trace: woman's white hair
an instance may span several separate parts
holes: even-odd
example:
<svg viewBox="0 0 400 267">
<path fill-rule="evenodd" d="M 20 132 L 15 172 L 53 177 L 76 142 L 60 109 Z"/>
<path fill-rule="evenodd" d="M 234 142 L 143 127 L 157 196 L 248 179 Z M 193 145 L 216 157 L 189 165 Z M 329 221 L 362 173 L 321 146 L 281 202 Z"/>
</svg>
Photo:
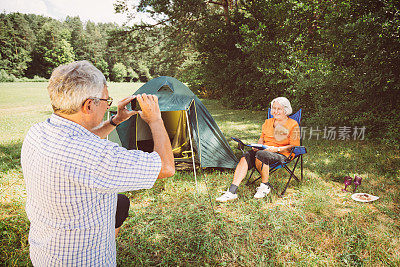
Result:
<svg viewBox="0 0 400 267">
<path fill-rule="evenodd" d="M 106 85 L 106 80 L 103 74 L 97 68 L 87 61 L 77 61 L 71 63 L 59 66 L 53 71 L 49 81 L 48 91 L 53 109 L 56 113 L 56 111 L 67 114 L 77 113 L 82 106 L 83 102 L 89 98 L 101 98 L 104 88 Z"/>
<path fill-rule="evenodd" d="M 287 116 L 291 114 L 292 112 L 292 108 L 289 100 L 285 97 L 277 97 L 271 101 L 271 110 L 275 101 L 277 102 L 284 107 L 285 115 Z"/>
</svg>

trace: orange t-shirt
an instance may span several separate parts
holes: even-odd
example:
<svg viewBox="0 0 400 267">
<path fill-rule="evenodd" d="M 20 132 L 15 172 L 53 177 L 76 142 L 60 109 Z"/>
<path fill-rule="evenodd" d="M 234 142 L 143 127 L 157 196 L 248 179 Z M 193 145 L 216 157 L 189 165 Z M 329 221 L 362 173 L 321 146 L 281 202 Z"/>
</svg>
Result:
<svg viewBox="0 0 400 267">
<path fill-rule="evenodd" d="M 274 126 L 275 118 L 266 119 L 264 124 L 262 125 L 262 129 L 261 138 L 263 141 L 263 145 L 279 147 L 290 145 L 299 146 L 300 144 L 300 131 L 298 123 L 294 120 L 290 118 L 286 121 L 283 125 L 279 124 L 275 127 Z M 290 156 L 290 151 L 285 151 L 280 153 L 286 156 Z"/>
</svg>

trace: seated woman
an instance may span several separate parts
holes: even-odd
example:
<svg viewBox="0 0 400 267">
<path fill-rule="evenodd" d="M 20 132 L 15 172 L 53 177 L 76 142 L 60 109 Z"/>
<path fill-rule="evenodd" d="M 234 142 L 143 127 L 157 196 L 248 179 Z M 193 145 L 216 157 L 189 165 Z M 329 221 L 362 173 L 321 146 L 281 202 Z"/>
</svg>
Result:
<svg viewBox="0 0 400 267">
<path fill-rule="evenodd" d="M 258 143 L 268 146 L 268 149 L 260 150 L 254 148 L 243 155 L 238 164 L 235 171 L 233 181 L 228 191 L 215 200 L 222 202 L 236 199 L 238 197 L 236 193 L 238 186 L 245 177 L 248 170 L 252 169 L 255 165 L 261 174 L 261 183 L 257 190 L 257 191 L 253 198 L 264 198 L 270 191 L 270 187 L 268 182 L 269 176 L 269 165 L 285 160 L 289 156 L 291 148 L 300 145 L 300 134 L 298 122 L 288 117 L 292 112 L 291 104 L 287 98 L 283 97 L 278 97 L 271 101 L 271 114 L 273 118 L 267 119 L 263 125 L 261 135 Z"/>
</svg>

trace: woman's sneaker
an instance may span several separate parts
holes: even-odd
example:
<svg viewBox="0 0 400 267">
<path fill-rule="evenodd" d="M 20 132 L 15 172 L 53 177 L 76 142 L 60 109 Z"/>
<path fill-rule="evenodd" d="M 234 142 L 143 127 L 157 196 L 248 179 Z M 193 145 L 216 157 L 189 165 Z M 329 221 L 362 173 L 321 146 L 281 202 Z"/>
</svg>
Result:
<svg viewBox="0 0 400 267">
<path fill-rule="evenodd" d="M 255 195 L 254 194 L 254 198 L 261 199 L 259 198 L 264 198 L 270 191 L 271 190 L 269 186 L 263 183 L 261 183 L 259 187 L 258 186 L 257 191 Z"/>
<path fill-rule="evenodd" d="M 225 202 L 233 200 L 237 198 L 238 198 L 237 194 L 234 194 L 229 191 L 226 191 L 223 195 L 217 198 L 216 201 L 221 202 Z"/>
</svg>

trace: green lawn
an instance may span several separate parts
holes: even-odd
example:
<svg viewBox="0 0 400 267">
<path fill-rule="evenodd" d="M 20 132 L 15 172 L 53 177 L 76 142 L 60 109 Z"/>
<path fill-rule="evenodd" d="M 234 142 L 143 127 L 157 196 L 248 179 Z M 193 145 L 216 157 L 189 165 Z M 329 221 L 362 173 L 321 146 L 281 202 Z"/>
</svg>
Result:
<svg viewBox="0 0 400 267">
<path fill-rule="evenodd" d="M 122 266 L 149 265 L 213 265 L 232 266 L 299 265 L 398 266 L 400 262 L 400 152 L 368 141 L 341 141 L 303 140 L 309 151 L 305 158 L 305 180 L 300 184 L 295 182 L 291 184 L 285 197 L 279 198 L 273 194 L 260 201 L 252 198 L 257 185 L 239 188 L 239 200 L 225 204 L 215 203 L 214 199 L 230 184 L 234 172 L 209 169 L 200 174 L 197 190 L 192 172 L 178 172 L 174 177 L 158 181 L 153 189 L 125 193 L 131 198 L 130 216 L 124 225 L 117 240 L 118 264 Z M 30 226 L 23 209 L 26 197 L 19 159 L 21 146 L 24 136 L 31 125 L 48 117 L 51 111 L 45 83 L 0 83 L 0 156 L 1 160 L 0 193 L 0 262 L 10 266 L 30 264 L 27 237 Z M 228 110 L 222 107 L 216 101 L 204 100 L 205 104 L 226 136 L 237 136 L 248 142 L 253 142 L 258 139 L 261 125 L 265 118 L 265 112 Z M 366 204 L 353 201 L 348 193 L 342 192 L 344 175 L 358 174 L 364 178 L 358 191 L 371 193 L 380 197 L 378 201 Z M 141 85 L 111 83 L 109 87 L 110 95 L 115 99 L 114 103 L 135 91 Z M 283 171 L 271 177 L 271 182 L 282 186 Z M 209 194 L 212 200 L 210 205 Z"/>
</svg>

